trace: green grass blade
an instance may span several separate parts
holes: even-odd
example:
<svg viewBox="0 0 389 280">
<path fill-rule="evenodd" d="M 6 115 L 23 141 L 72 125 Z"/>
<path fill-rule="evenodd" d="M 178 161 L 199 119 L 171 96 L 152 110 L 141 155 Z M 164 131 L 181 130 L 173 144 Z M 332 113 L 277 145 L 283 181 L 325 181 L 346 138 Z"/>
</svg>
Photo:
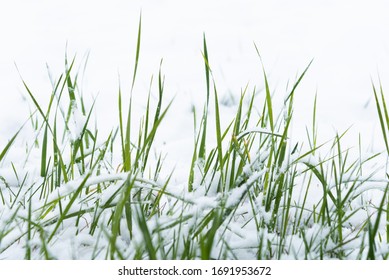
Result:
<svg viewBox="0 0 389 280">
<path fill-rule="evenodd" d="M 389 119 L 385 101 L 382 90 L 381 88 L 381 103 L 380 101 L 375 87 L 373 83 L 373 89 L 377 112 L 378 114 L 381 127 L 382 134 L 384 139 L 385 146 L 388 153 L 389 155 L 389 143 L 387 134 L 388 128 L 384 126 L 389 126 Z"/>
<path fill-rule="evenodd" d="M 15 140 L 18 137 L 16 136 L 20 133 L 20 129 L 19 131 L 15 133 L 13 137 L 9 140 L 7 144 L 1 152 L 0 155 L 0 162 L 1 162 L 13 144 Z"/>
<path fill-rule="evenodd" d="M 137 71 L 139 60 L 140 51 L 141 37 L 141 32 L 142 26 L 141 28 L 142 22 L 142 16 L 141 13 L 139 18 L 138 33 L 137 42 L 136 53 L 134 69 L 133 77 L 132 81 L 131 90 L 132 93 L 135 83 L 135 82 Z"/>
<path fill-rule="evenodd" d="M 209 106 L 210 86 L 210 70 L 208 54 L 206 39 L 205 34 L 203 34 L 203 56 L 205 68 L 206 82 L 206 87 L 207 93 L 206 100 L 206 104 L 204 108 L 203 116 L 202 121 L 202 128 L 203 128 L 201 140 L 199 147 L 199 151 L 198 158 L 204 160 L 206 157 L 206 142 L 207 122 L 208 110 Z"/>
<path fill-rule="evenodd" d="M 221 173 L 221 184 L 222 190 L 223 192 L 225 187 L 224 182 L 224 176 L 223 167 L 224 163 L 223 158 L 222 144 L 221 125 L 220 117 L 219 104 L 217 90 L 215 85 L 214 86 L 215 109 L 215 113 L 216 133 L 217 143 L 218 159 L 218 163 L 219 169 Z"/>
<path fill-rule="evenodd" d="M 273 112 L 272 99 L 270 91 L 267 77 L 263 62 L 260 53 L 256 44 L 254 44 L 258 55 L 260 59 L 263 73 L 264 77 L 265 85 L 266 99 L 267 109 L 267 113 L 270 124 L 271 131 L 274 132 L 274 121 Z"/>
<path fill-rule="evenodd" d="M 301 74 L 296 82 L 293 87 L 290 93 L 286 99 L 285 101 L 288 101 L 290 97 L 292 97 L 296 89 L 305 75 L 308 70 L 313 62 L 313 59 L 312 59 L 304 70 L 302 74 Z"/>
</svg>

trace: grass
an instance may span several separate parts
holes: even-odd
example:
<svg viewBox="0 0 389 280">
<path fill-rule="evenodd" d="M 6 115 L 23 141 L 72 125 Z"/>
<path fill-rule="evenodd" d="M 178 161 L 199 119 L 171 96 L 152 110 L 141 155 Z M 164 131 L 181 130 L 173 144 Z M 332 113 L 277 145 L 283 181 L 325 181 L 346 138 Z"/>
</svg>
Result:
<svg viewBox="0 0 389 280">
<path fill-rule="evenodd" d="M 272 90 L 258 49 L 255 45 L 263 73 L 264 92 L 246 86 L 240 93 L 235 115 L 229 120 L 224 119 L 205 34 L 203 38 L 203 54 L 206 87 L 204 108 L 193 108 L 194 131 L 193 152 L 187 179 L 181 184 L 174 183 L 175 172 L 164 168 L 163 151 L 154 154 L 156 137 L 173 101 L 167 101 L 164 94 L 165 80 L 161 62 L 156 84 L 157 102 L 153 103 L 154 87 L 152 78 L 143 117 L 139 121 L 133 118 L 133 91 L 141 55 L 141 17 L 138 32 L 135 64 L 130 92 L 126 94 L 119 84 L 118 95 L 118 127 L 113 127 L 108 135 L 100 135 L 97 125 L 91 125 L 95 105 L 85 103 L 74 56 L 70 61 L 65 55 L 65 72 L 52 82 L 53 87 L 47 107 L 42 106 L 26 82 L 22 82 L 34 108 L 27 123 L 17 131 L 0 151 L 0 258 L 51 259 L 73 258 L 78 259 L 387 259 L 389 252 L 389 212 L 388 175 L 380 176 L 389 154 L 388 142 L 389 116 L 382 87 L 372 86 L 386 151 L 365 157 L 360 143 L 357 153 L 342 143 L 345 132 L 322 144 L 317 143 L 316 98 L 312 108 L 312 128 L 307 128 L 307 143 L 295 143 L 290 135 L 290 128 L 293 121 L 294 97 L 312 62 L 311 61 L 286 93 L 282 108 L 278 113 L 273 106 Z M 21 144 L 26 147 L 25 170 L 20 167 L 20 159 L 9 156 L 11 150 Z M 32 139 L 21 139 L 18 134 L 29 125 L 32 131 Z M 138 121 L 140 126 L 136 131 L 133 124 Z M 213 135 L 216 140 L 214 147 L 210 139 Z"/>
</svg>

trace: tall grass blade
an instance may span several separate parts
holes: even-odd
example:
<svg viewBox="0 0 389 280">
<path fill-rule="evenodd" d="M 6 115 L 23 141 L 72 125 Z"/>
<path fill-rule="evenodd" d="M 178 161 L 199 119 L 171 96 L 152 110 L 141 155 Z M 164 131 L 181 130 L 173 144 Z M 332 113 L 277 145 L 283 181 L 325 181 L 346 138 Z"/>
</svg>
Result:
<svg viewBox="0 0 389 280">
<path fill-rule="evenodd" d="M 132 92 L 134 87 L 137 71 L 139 60 L 140 50 L 141 38 L 142 20 L 142 16 L 140 13 L 138 28 L 138 32 L 137 43 L 135 60 L 134 71 L 132 80 L 131 91 Z"/>
<path fill-rule="evenodd" d="M 203 56 L 205 68 L 206 82 L 206 91 L 207 89 L 206 103 L 203 114 L 202 123 L 202 129 L 203 127 L 201 141 L 199 147 L 199 153 L 198 158 L 204 160 L 206 157 L 206 142 L 207 124 L 207 120 L 209 104 L 210 88 L 210 70 L 208 54 L 206 39 L 205 34 L 203 34 Z"/>
</svg>

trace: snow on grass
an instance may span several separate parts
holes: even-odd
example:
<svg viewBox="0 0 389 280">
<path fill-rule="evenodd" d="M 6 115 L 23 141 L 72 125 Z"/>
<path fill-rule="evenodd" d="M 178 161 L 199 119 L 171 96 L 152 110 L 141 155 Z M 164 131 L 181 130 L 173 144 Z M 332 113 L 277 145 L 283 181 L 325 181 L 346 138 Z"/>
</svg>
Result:
<svg viewBox="0 0 389 280">
<path fill-rule="evenodd" d="M 165 80 L 161 66 L 155 83 L 151 83 L 143 115 L 137 120 L 133 111 L 137 95 L 133 94 L 140 50 L 141 29 L 139 24 L 139 30 L 133 79 L 130 93 L 118 86 L 118 123 L 106 132 L 100 132 L 97 115 L 105 112 L 94 111 L 94 100 L 91 105 L 85 101 L 82 87 L 78 84 L 79 76 L 65 58 L 65 72 L 56 78 L 51 74 L 52 94 L 48 103 L 42 106 L 26 82 L 22 81 L 33 106 L 29 119 L 18 135 L 0 148 L 0 259 L 366 259 L 388 259 L 388 181 L 385 165 L 389 151 L 374 154 L 364 153 L 361 145 L 356 149 L 343 146 L 343 134 L 336 134 L 332 140 L 322 144 L 317 142 L 316 101 L 313 105 L 312 129 L 307 130 L 307 140 L 303 144 L 300 137 L 295 141 L 290 132 L 294 111 L 294 97 L 310 65 L 310 63 L 287 91 L 283 106 L 273 106 L 273 94 L 265 70 L 263 74 L 264 91 L 258 91 L 247 87 L 240 92 L 240 99 L 232 103 L 220 100 L 205 37 L 203 39 L 203 53 L 206 81 L 206 101 L 203 107 L 197 105 L 192 108 L 192 120 L 183 127 L 194 126 L 193 144 L 186 147 L 185 160 L 192 155 L 185 167 L 175 169 L 166 164 L 170 154 L 157 141 L 160 134 L 168 134 L 177 129 L 176 122 L 180 120 L 165 97 Z M 382 88 L 373 92 L 384 141 L 387 145 L 386 131 L 389 120 Z"/>
</svg>

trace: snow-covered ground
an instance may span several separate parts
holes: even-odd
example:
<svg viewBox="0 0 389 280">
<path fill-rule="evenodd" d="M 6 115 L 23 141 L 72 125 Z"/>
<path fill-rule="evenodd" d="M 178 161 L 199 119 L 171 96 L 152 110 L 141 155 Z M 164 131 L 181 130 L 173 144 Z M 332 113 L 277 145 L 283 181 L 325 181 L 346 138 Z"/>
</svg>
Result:
<svg viewBox="0 0 389 280">
<path fill-rule="evenodd" d="M 191 1 L 169 0 L 123 0 L 107 1 L 45 0 L 29 1 L 15 0 L 1 3 L 0 16 L 0 149 L 4 146 L 28 116 L 30 100 L 23 86 L 18 71 L 41 103 L 47 103 L 52 92 L 46 64 L 57 78 L 63 70 L 66 47 L 69 56 L 77 55 L 79 62 L 90 50 L 90 56 L 83 83 L 84 95 L 97 96 L 96 114 L 102 135 L 118 125 L 117 98 L 119 79 L 124 93 L 129 93 L 132 79 L 139 17 L 142 13 L 142 35 L 140 61 L 134 93 L 134 108 L 141 114 L 144 109 L 144 98 L 148 92 L 151 75 L 156 79 L 161 59 L 163 59 L 162 70 L 165 75 L 166 99 L 176 98 L 161 128 L 157 141 L 168 156 L 166 160 L 167 169 L 176 168 L 174 180 L 183 182 L 187 180 L 193 142 L 193 117 L 190 109 L 193 104 L 201 108 L 205 102 L 206 90 L 203 58 L 201 53 L 204 33 L 207 39 L 209 60 L 221 99 L 232 96 L 237 99 L 244 86 L 263 88 L 263 76 L 260 62 L 253 43 L 258 46 L 274 93 L 274 107 L 280 106 L 288 81 L 292 83 L 313 58 L 313 63 L 296 94 L 294 119 L 292 133 L 295 141 L 305 140 L 305 128 L 311 126 L 313 102 L 316 92 L 318 99 L 317 119 L 320 140 L 324 141 L 352 126 L 343 145 L 352 147 L 358 145 L 358 134 L 362 135 L 364 148 L 376 152 L 384 149 L 372 92 L 372 80 L 376 83 L 380 77 L 384 90 L 389 87 L 389 5 L 388 1 L 284 0 L 271 1 L 259 0 L 205 0 Z M 221 110 L 223 119 L 230 121 L 236 110 L 225 105 Z M 13 156 L 21 156 L 15 152 Z"/>
</svg>

